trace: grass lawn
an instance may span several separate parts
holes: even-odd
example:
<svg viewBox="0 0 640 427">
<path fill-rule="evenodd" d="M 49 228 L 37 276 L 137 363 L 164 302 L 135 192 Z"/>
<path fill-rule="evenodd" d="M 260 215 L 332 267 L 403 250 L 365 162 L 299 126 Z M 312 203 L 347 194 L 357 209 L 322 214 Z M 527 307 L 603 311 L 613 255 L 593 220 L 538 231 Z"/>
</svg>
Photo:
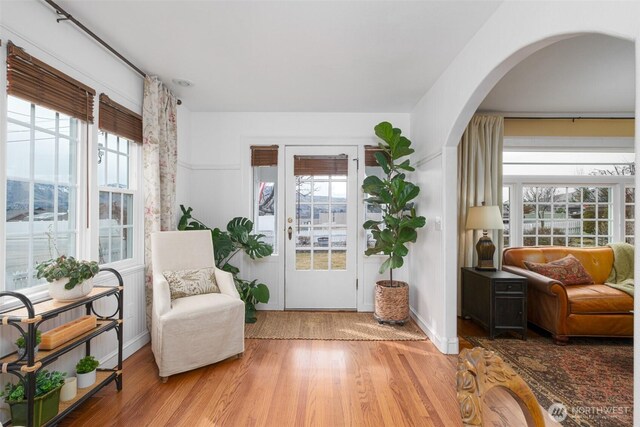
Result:
<svg viewBox="0 0 640 427">
<path fill-rule="evenodd" d="M 315 250 L 313 257 L 313 270 L 329 270 L 329 251 L 325 250 Z M 346 270 L 346 250 L 340 250 L 338 251 L 334 250 L 331 254 L 331 270 Z M 296 251 L 296 270 L 311 270 L 311 252 L 306 252 Z"/>
</svg>

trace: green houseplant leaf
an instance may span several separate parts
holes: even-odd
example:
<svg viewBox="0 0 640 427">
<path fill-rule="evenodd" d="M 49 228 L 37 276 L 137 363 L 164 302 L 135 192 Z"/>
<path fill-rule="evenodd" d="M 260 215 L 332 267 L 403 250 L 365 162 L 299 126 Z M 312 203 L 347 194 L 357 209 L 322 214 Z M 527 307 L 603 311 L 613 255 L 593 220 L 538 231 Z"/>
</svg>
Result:
<svg viewBox="0 0 640 427">
<path fill-rule="evenodd" d="M 379 208 L 382 213 L 382 221 L 369 220 L 364 223 L 363 227 L 371 231 L 374 241 L 374 246 L 366 250 L 365 255 L 383 254 L 388 257 L 381 265 L 379 270 L 381 274 L 389 270 L 390 280 L 393 286 L 393 269 L 402 267 L 404 263 L 404 257 L 408 255 L 409 249 L 405 244 L 416 242 L 418 236 L 417 229 L 424 227 L 426 223 L 425 218 L 416 214 L 412 201 L 418 197 L 420 190 L 418 186 L 408 181 L 405 172 L 411 172 L 415 170 L 406 157 L 414 153 L 410 140 L 403 135 L 400 129 L 394 127 L 388 122 L 380 122 L 374 129 L 375 133 L 380 139 L 379 147 L 383 150 L 374 154 L 376 161 L 384 173 L 386 177 L 369 176 L 363 181 L 362 190 L 370 196 L 365 200 L 372 205 Z"/>
<path fill-rule="evenodd" d="M 211 230 L 216 266 L 222 270 L 232 274 L 240 297 L 245 303 L 245 322 L 250 323 L 257 321 L 255 305 L 259 303 L 268 303 L 270 296 L 267 285 L 253 281 L 244 280 L 239 277 L 240 270 L 230 262 L 236 254 L 243 252 L 252 259 L 258 259 L 270 256 L 273 252 L 273 247 L 263 241 L 264 235 L 252 233 L 254 224 L 249 218 L 239 217 L 234 218 L 226 225 L 226 232 L 218 228 L 211 229 L 200 221 L 192 217 L 192 208 L 186 208 L 181 205 L 182 214 L 178 226 L 178 230 Z"/>
</svg>

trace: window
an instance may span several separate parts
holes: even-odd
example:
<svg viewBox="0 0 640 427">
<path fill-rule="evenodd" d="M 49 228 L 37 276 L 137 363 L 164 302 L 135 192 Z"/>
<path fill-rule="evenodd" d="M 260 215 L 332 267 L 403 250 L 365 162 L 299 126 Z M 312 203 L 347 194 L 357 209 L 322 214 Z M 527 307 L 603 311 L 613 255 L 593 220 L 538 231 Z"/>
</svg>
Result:
<svg viewBox="0 0 640 427">
<path fill-rule="evenodd" d="M 612 187 L 581 187 L 543 186 L 522 186 L 522 233 L 524 246 L 545 246 L 549 245 L 582 247 L 583 246 L 604 246 L 612 241 Z"/>
<path fill-rule="evenodd" d="M 278 146 L 251 146 L 251 162 L 253 169 L 253 207 L 254 229 L 256 233 L 264 235 L 263 241 L 273 247 L 273 255 L 277 255 L 277 194 L 278 172 L 277 164 L 278 156 Z"/>
<path fill-rule="evenodd" d="M 371 146 L 367 145 L 364 152 L 365 178 L 369 176 L 376 176 L 381 179 L 385 179 L 386 175 L 383 170 L 378 164 L 374 154 L 380 152 L 384 152 L 376 146 Z M 382 221 L 382 211 L 380 207 L 364 201 L 364 222 L 371 220 L 378 221 Z M 366 230 L 367 248 L 371 248 L 375 246 L 375 242 L 371 230 Z M 366 199 L 370 196 L 365 193 L 364 198 Z"/>
<path fill-rule="evenodd" d="M 101 131 L 99 135 L 97 167 L 98 173 L 99 197 L 99 263 L 104 264 L 133 258 L 133 237 L 134 220 L 133 213 L 134 193 L 130 175 L 132 153 L 135 148 L 135 142 Z"/>
<path fill-rule="evenodd" d="M 504 151 L 504 164 L 503 213 L 505 217 L 505 246 L 545 246 L 550 245 L 579 247 L 602 246 L 612 242 L 625 241 L 634 243 L 634 207 L 635 197 L 633 185 L 635 171 L 634 154 L 630 152 L 581 152 L 576 149 L 571 152 L 546 150 L 540 151 Z"/>
<path fill-rule="evenodd" d="M 599 176 L 614 176 L 635 175 L 634 153 L 622 152 L 569 152 L 547 151 L 504 151 L 503 156 L 503 175 L 568 175 L 581 176 L 586 175 Z"/>
<path fill-rule="evenodd" d="M 77 158 L 79 127 L 78 120 L 52 110 L 38 106 L 10 95 L 7 106 L 8 112 L 6 158 L 6 252 L 5 287 L 7 291 L 31 287 L 39 283 L 35 276 L 35 265 L 60 254 L 75 256 L 78 230 L 77 219 L 77 195 L 78 191 Z"/>
<path fill-rule="evenodd" d="M 511 229 L 510 220 L 510 209 L 511 205 L 510 202 L 511 186 L 504 186 L 502 192 L 503 203 L 502 210 L 504 228 L 503 235 L 503 247 L 506 248 L 510 246 L 510 234 Z"/>
<path fill-rule="evenodd" d="M 634 211 L 635 207 L 635 188 L 628 185 L 625 189 L 625 196 L 624 204 L 625 208 L 624 210 L 625 214 L 624 233 L 625 241 L 633 245 L 634 243 L 635 221 Z"/>
</svg>

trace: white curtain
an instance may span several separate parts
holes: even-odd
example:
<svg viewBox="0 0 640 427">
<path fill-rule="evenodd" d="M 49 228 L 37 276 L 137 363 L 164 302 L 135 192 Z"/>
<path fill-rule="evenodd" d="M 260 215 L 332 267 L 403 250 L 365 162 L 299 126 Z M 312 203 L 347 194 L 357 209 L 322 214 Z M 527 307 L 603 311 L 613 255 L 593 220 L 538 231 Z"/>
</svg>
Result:
<svg viewBox="0 0 640 427">
<path fill-rule="evenodd" d="M 469 207 L 478 206 L 485 202 L 485 205 L 498 205 L 502 212 L 502 166 L 504 123 L 504 117 L 475 115 L 465 130 L 458 148 L 458 182 L 459 186 L 458 207 L 458 261 L 459 267 L 471 267 L 477 263 L 477 256 L 475 246 L 482 232 L 466 229 L 467 214 Z M 496 247 L 496 252 L 494 256 L 494 265 L 500 268 L 503 245 L 503 230 L 489 231 L 489 236 Z"/>
<path fill-rule="evenodd" d="M 177 153 L 177 126 L 176 122 L 177 108 L 177 99 L 162 83 L 157 77 L 146 76 L 144 83 L 143 116 L 143 162 L 145 217 L 144 223 L 145 237 L 145 277 L 147 312 L 147 324 L 150 329 L 152 294 L 152 278 L 150 234 L 157 231 L 175 230 Z"/>
</svg>

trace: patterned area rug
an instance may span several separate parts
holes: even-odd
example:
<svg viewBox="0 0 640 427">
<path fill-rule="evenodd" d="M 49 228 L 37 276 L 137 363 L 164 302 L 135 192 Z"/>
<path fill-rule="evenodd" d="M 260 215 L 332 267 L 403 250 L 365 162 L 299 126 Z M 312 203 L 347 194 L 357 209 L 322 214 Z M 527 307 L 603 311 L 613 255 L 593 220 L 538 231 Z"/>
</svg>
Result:
<svg viewBox="0 0 640 427">
<path fill-rule="evenodd" d="M 539 337 L 524 341 L 517 339 L 499 339 L 491 340 L 487 338 L 465 337 L 473 346 L 480 346 L 496 352 L 520 374 L 534 392 L 541 406 L 546 409 L 554 403 L 562 403 L 567 408 L 569 417 L 562 422 L 562 426 L 588 426 L 592 427 L 633 426 L 633 341 L 629 339 L 572 339 L 567 346 L 556 346 L 550 338 Z"/>
<path fill-rule="evenodd" d="M 257 315 L 258 321 L 253 324 L 247 324 L 245 328 L 245 338 L 254 339 L 291 339 L 324 340 L 375 341 L 410 341 L 427 340 L 426 336 L 413 321 L 406 322 L 405 326 L 380 324 L 375 320 L 372 313 L 342 312 L 271 311 L 259 311 Z"/>
</svg>

